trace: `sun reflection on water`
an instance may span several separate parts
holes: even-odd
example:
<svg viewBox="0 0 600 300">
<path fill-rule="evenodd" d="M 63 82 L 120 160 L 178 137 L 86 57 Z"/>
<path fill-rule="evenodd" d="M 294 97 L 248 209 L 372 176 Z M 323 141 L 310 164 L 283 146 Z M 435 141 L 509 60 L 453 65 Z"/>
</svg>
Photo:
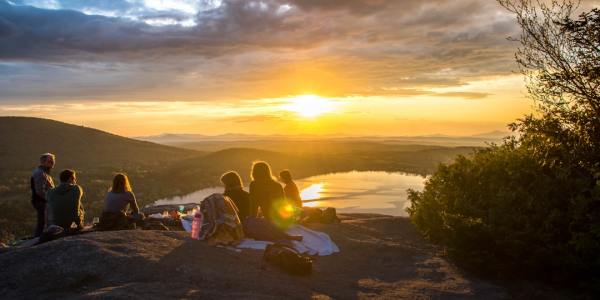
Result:
<svg viewBox="0 0 600 300">
<path fill-rule="evenodd" d="M 305 188 L 300 192 L 301 198 L 303 201 L 311 201 L 309 202 L 304 202 L 302 206 L 310 207 L 314 207 L 319 206 L 319 201 L 313 201 L 321 198 L 321 194 L 324 190 L 324 184 L 322 183 L 315 183 Z"/>
</svg>

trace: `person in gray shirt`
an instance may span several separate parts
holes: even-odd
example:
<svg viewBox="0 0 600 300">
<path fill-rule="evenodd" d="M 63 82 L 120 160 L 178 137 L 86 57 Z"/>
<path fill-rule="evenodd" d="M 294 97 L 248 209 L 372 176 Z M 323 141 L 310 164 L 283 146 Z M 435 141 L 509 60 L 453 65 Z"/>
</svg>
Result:
<svg viewBox="0 0 600 300">
<path fill-rule="evenodd" d="M 128 208 L 132 210 L 133 214 L 139 214 L 139 207 L 137 203 L 136 199 L 129 182 L 128 176 L 122 173 L 117 173 L 113 180 L 113 184 L 109 192 L 107 193 L 104 204 L 104 212 L 117 213 L 122 212 L 127 214 Z"/>
<path fill-rule="evenodd" d="M 34 170 L 30 179 L 31 197 L 31 202 L 37 213 L 37 222 L 34 234 L 35 238 L 41 235 L 47 224 L 47 206 L 46 195 L 47 191 L 55 187 L 53 179 L 50 173 L 51 169 L 54 167 L 56 159 L 55 155 L 51 153 L 46 153 L 41 155 L 40 160 L 40 165 Z"/>
<path fill-rule="evenodd" d="M 143 214 L 140 214 L 138 205 L 127 176 L 122 173 L 117 173 L 113 179 L 112 187 L 105 197 L 103 213 L 100 218 L 100 222 L 98 225 L 98 230 L 116 230 L 131 229 L 135 228 L 135 223 L 144 219 Z M 128 214 L 129 208 L 132 212 L 132 214 Z"/>
</svg>

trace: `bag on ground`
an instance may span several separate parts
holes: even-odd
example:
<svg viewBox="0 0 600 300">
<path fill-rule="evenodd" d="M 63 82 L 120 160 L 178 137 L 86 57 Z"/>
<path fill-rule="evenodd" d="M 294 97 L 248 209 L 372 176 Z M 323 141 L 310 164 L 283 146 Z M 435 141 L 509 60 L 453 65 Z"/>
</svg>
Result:
<svg viewBox="0 0 600 300">
<path fill-rule="evenodd" d="M 281 269 L 290 274 L 302 276 L 309 275 L 312 271 L 312 259 L 308 256 L 301 254 L 290 246 L 277 243 L 276 244 L 268 245 L 264 253 L 263 258 L 269 263 L 280 268 Z"/>
</svg>

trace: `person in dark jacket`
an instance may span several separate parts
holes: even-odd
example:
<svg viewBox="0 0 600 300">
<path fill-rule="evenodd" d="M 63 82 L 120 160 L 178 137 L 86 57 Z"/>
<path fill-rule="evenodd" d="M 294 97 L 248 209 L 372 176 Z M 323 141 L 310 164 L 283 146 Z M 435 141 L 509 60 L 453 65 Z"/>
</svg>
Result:
<svg viewBox="0 0 600 300">
<path fill-rule="evenodd" d="M 144 216 L 139 213 L 139 207 L 135 196 L 133 192 L 127 175 L 122 173 L 117 173 L 113 179 L 112 187 L 105 197 L 103 212 L 100 218 L 100 224 L 98 225 L 98 229 L 103 230 L 118 230 L 131 229 L 135 227 L 134 223 L 144 220 Z M 132 211 L 132 214 L 129 213 L 128 208 Z"/>
<path fill-rule="evenodd" d="M 289 170 L 284 170 L 280 172 L 280 177 L 281 181 L 285 184 L 284 191 L 285 197 L 287 201 L 293 205 L 298 208 L 302 208 L 302 201 L 300 193 L 298 188 L 294 181 L 293 182 L 292 176 Z"/>
<path fill-rule="evenodd" d="M 277 181 L 273 179 L 270 166 L 265 162 L 260 161 L 253 163 L 251 175 L 252 181 L 249 188 L 250 194 L 250 199 L 252 204 L 256 204 L 251 210 L 251 215 L 256 215 L 258 207 L 260 209 L 264 217 L 269 220 L 277 219 L 279 214 L 279 204 L 285 202 L 285 198 L 283 188 Z"/>
<path fill-rule="evenodd" d="M 31 202 L 37 213 L 37 222 L 34 234 L 34 237 L 39 237 L 44 230 L 47 224 L 47 207 L 46 194 L 48 190 L 54 188 L 54 181 L 50 174 L 51 169 L 55 166 L 55 155 L 50 153 L 41 154 L 40 161 L 40 165 L 34 170 L 30 180 L 31 196 L 32 194 Z"/>
<path fill-rule="evenodd" d="M 241 178 L 239 174 L 233 170 L 222 175 L 221 179 L 220 179 L 223 184 L 225 189 L 223 195 L 229 197 L 234 203 L 237 207 L 238 211 L 238 215 L 241 221 L 245 221 L 246 217 L 251 216 L 251 207 L 253 207 L 250 201 L 249 193 L 244 190 Z"/>
<path fill-rule="evenodd" d="M 84 226 L 84 210 L 82 206 L 81 200 L 83 196 L 83 191 L 81 187 L 76 184 L 76 174 L 74 170 L 67 169 L 62 171 L 60 174 L 60 184 L 47 192 L 46 197 L 48 202 L 49 222 L 50 224 L 60 226 L 66 231 L 73 231 L 71 227 L 74 222 L 76 226 L 76 230 L 81 230 Z"/>
</svg>

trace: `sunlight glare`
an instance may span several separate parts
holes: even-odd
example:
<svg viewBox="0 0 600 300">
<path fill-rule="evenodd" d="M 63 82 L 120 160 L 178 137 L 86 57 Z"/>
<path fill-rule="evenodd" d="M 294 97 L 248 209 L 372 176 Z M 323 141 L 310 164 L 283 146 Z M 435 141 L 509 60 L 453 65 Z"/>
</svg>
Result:
<svg viewBox="0 0 600 300">
<path fill-rule="evenodd" d="M 320 193 L 324 191 L 324 186 L 321 182 L 317 184 L 313 184 L 308 187 L 303 189 L 301 192 L 301 198 L 303 201 L 320 199 L 321 197 Z"/>
<path fill-rule="evenodd" d="M 293 98 L 289 99 L 289 103 L 283 106 L 286 110 L 294 112 L 303 117 L 308 118 L 313 118 L 329 112 L 333 111 L 334 107 L 333 103 L 329 100 L 315 95 L 301 95 Z"/>
</svg>

